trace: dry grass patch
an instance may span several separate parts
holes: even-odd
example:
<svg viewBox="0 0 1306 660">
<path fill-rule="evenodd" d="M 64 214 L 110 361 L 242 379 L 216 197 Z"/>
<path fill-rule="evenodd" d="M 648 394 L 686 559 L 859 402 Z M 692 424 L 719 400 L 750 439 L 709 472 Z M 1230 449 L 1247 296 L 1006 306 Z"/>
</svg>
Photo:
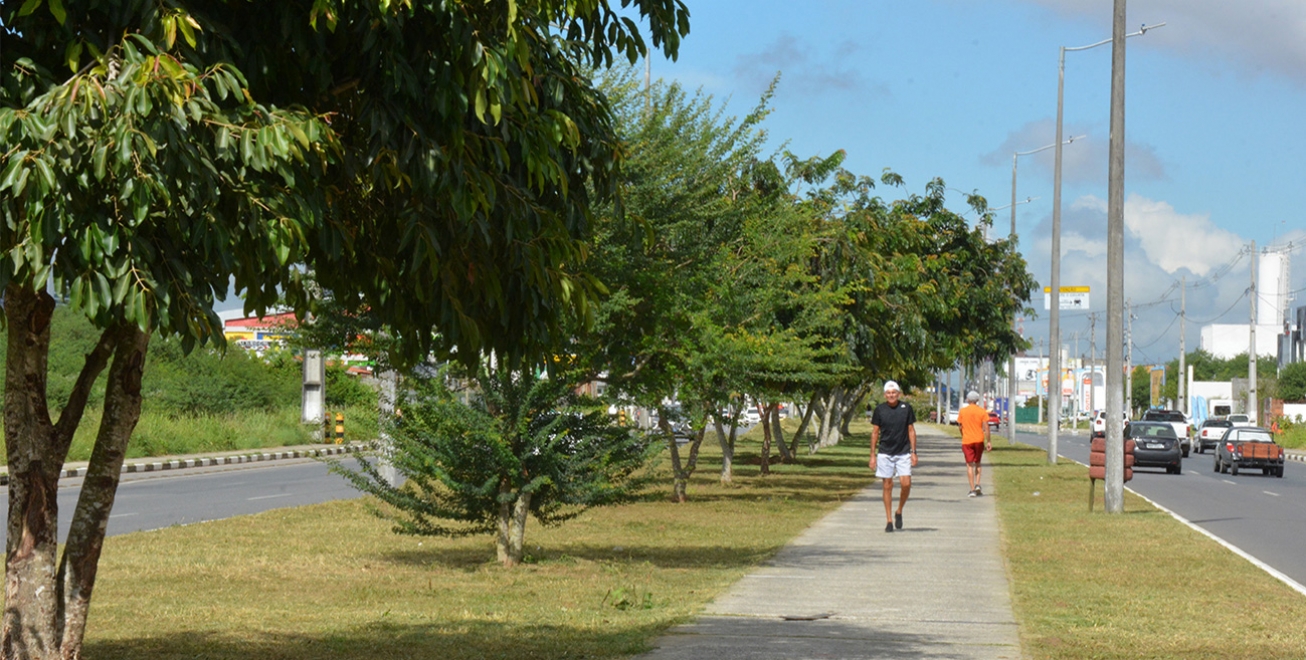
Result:
<svg viewBox="0 0 1306 660">
<path fill-rule="evenodd" d="M 1298 623 L 1306 619 L 1306 599 L 1259 569 L 1128 492 L 1124 515 L 1101 513 L 1102 487 L 1098 484 L 1096 513 L 1087 511 L 1088 486 L 1085 467 L 1064 461 L 1056 466 L 1047 466 L 1045 450 L 1019 445 L 1012 447 L 995 437 L 995 451 L 988 455 L 993 464 L 1006 555 L 1013 584 L 1013 599 L 1025 653 L 1035 658 L 1301 658 L 1306 651 L 1306 632 Z"/>
<path fill-rule="evenodd" d="M 741 442 L 735 485 L 718 485 L 719 452 L 708 446 L 684 506 L 668 501 L 669 483 L 637 504 L 593 511 L 552 530 L 529 524 L 527 564 L 511 570 L 497 566 L 490 538 L 444 539 L 392 535 L 385 522 L 368 515 L 361 501 L 338 502 L 113 538 L 107 542 L 89 630 L 87 655 L 94 658 L 336 658 L 545 658 L 620 657 L 643 651 L 660 632 L 698 612 L 705 603 L 816 520 L 872 481 L 866 466 L 866 428 L 854 427 L 860 433 L 851 441 L 790 466 L 776 465 L 772 477 L 757 477 L 757 444 L 751 436 Z"/>
</svg>

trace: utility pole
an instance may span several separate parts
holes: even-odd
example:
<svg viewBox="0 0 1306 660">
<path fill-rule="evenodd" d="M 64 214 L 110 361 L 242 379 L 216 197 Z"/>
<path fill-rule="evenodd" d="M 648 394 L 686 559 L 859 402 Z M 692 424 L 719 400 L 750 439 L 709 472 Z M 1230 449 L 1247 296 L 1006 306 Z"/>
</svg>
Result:
<svg viewBox="0 0 1306 660">
<path fill-rule="evenodd" d="M 1096 336 L 1095 332 L 1096 322 L 1098 314 L 1095 312 L 1089 315 L 1090 321 L 1090 339 L 1089 390 L 1090 414 L 1095 414 L 1097 410 L 1097 403 L 1095 394 L 1096 388 L 1096 370 L 1095 366 L 1096 358 Z"/>
<path fill-rule="evenodd" d="M 1112 43 L 1112 66 L 1109 145 L 1107 282 L 1108 286 L 1108 370 L 1113 381 L 1118 384 L 1121 373 L 1121 302 L 1124 296 L 1124 210 L 1125 124 L 1126 0 L 1114 0 Z M 1121 389 L 1109 385 L 1105 434 L 1106 458 L 1104 486 L 1104 508 L 1107 513 L 1122 514 L 1125 465 Z"/>
<path fill-rule="evenodd" d="M 1250 244 L 1250 274 L 1249 305 L 1250 309 L 1249 334 L 1248 397 L 1248 410 L 1249 420 L 1254 424 L 1259 423 L 1259 407 L 1257 395 L 1257 344 L 1256 337 L 1257 323 L 1256 312 L 1258 295 L 1257 290 L 1257 257 L 1255 240 Z"/>
<path fill-rule="evenodd" d="M 1132 355 L 1132 321 L 1131 300 L 1126 300 L 1124 304 L 1124 320 L 1127 325 L 1124 332 L 1126 353 L 1124 371 L 1126 382 L 1124 393 L 1125 404 L 1124 411 L 1132 417 L 1133 410 L 1132 399 L 1132 376 L 1133 372 Z M 1108 362 L 1108 371 L 1111 366 Z M 1108 345 L 1108 355 L 1110 350 Z"/>
<path fill-rule="evenodd" d="M 1186 276 L 1182 276 L 1181 281 L 1181 301 L 1180 324 L 1179 359 L 1178 375 L 1179 379 L 1178 386 L 1179 411 L 1187 417 L 1189 410 L 1186 388 L 1187 375 L 1186 366 L 1185 339 L 1186 307 Z"/>
<path fill-rule="evenodd" d="M 1051 375 L 1049 371 L 1048 386 L 1045 387 L 1042 399 L 1039 403 L 1037 423 L 1042 424 L 1044 420 L 1043 414 L 1044 408 L 1047 403 L 1049 393 L 1051 385 Z M 1038 342 L 1039 349 L 1038 354 L 1038 365 L 1036 371 L 1036 378 L 1035 389 L 1037 393 L 1037 387 L 1041 379 L 1041 373 L 1043 369 L 1043 341 L 1041 338 Z"/>
</svg>

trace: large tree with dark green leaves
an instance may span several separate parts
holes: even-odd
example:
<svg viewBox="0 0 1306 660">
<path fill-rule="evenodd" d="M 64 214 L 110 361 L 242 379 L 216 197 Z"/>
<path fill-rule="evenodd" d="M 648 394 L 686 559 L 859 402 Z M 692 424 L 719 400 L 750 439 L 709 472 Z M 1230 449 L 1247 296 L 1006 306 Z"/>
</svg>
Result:
<svg viewBox="0 0 1306 660">
<path fill-rule="evenodd" d="M 139 414 L 144 357 L 152 334 L 176 335 L 187 348 L 222 337 L 212 306 L 233 286 L 253 313 L 283 299 L 303 314 L 315 304 L 306 271 L 342 298 L 381 316 L 405 358 L 451 349 L 468 361 L 487 348 L 512 359 L 556 340 L 564 310 L 584 315 L 597 285 L 584 271 L 591 205 L 612 191 L 620 156 L 607 102 L 591 83 L 588 70 L 650 51 L 634 22 L 603 0 L 287 0 L 279 3 L 244 0 L 30 0 L 0 5 L 5 34 L 0 63 L 0 273 L 8 335 L 4 427 L 10 474 L 5 603 L 0 655 L 24 658 L 79 657 L 98 559 L 125 448 Z M 46 367 L 54 296 L 64 298 L 102 331 L 64 408 L 52 419 L 46 395 Z M 99 435 L 62 559 L 57 558 L 57 478 L 92 383 L 109 370 Z M 680 0 L 634 0 L 621 3 L 646 20 L 653 45 L 674 56 L 689 15 Z"/>
</svg>

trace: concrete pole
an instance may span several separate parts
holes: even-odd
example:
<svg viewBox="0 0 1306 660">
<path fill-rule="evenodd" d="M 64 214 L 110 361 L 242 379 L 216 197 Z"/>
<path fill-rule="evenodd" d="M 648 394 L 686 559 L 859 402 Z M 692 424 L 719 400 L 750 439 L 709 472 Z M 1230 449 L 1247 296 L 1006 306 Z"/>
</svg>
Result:
<svg viewBox="0 0 1306 660">
<path fill-rule="evenodd" d="M 1108 385 L 1108 401 L 1106 423 L 1106 462 L 1104 492 L 1104 508 L 1108 513 L 1123 514 L 1124 448 L 1121 390 L 1118 385 L 1122 370 L 1121 316 L 1124 285 L 1124 224 L 1125 108 L 1126 0 L 1114 0 L 1112 43 L 1112 69 L 1109 156 L 1108 204 L 1108 373 L 1118 386 Z"/>
<path fill-rule="evenodd" d="M 1250 248 L 1250 277 L 1249 300 L 1249 330 L 1248 401 L 1248 410 L 1249 420 L 1254 424 L 1259 423 L 1259 410 L 1257 392 L 1257 357 L 1256 326 L 1257 322 L 1256 313 L 1258 295 L 1257 290 L 1257 256 L 1255 240 L 1252 240 Z"/>
<path fill-rule="evenodd" d="M 1048 442 L 1047 460 L 1051 464 L 1056 464 L 1058 452 L 1057 442 L 1061 402 L 1060 371 L 1060 263 L 1061 191 L 1063 124 L 1064 73 L 1065 47 L 1061 47 L 1059 52 L 1058 85 L 1054 158 L 1053 217 L 1051 241 L 1049 348 L 1048 422 L 1047 432 Z"/>
<path fill-rule="evenodd" d="M 1179 379 L 1178 386 L 1179 411 L 1186 415 L 1190 413 L 1187 399 L 1186 382 L 1185 324 L 1186 320 L 1186 275 L 1181 280 L 1181 302 L 1180 325 L 1179 360 L 1178 375 Z"/>
<path fill-rule="evenodd" d="M 1095 396 L 1096 390 L 1096 372 L 1095 368 L 1096 356 L 1096 327 L 1097 313 L 1090 314 L 1090 337 L 1089 390 L 1090 414 L 1096 414 L 1098 403 Z M 1091 423 L 1090 425 L 1090 433 L 1092 432 Z"/>
<path fill-rule="evenodd" d="M 1043 341 L 1039 339 L 1038 364 L 1037 362 L 1035 389 L 1037 394 L 1037 388 L 1040 382 L 1043 365 Z M 1042 424 L 1044 420 L 1043 414 L 1048 398 L 1048 391 L 1051 385 L 1050 372 L 1049 375 L 1049 384 L 1044 393 L 1038 407 L 1038 416 L 1037 423 Z"/>
<path fill-rule="evenodd" d="M 1126 350 L 1124 373 L 1126 380 L 1126 385 L 1123 393 L 1125 402 L 1124 411 L 1132 417 L 1132 376 L 1133 372 L 1132 355 L 1132 319 L 1131 302 L 1127 299 L 1124 304 L 1125 310 L 1124 314 L 1126 325 L 1124 342 Z"/>
</svg>

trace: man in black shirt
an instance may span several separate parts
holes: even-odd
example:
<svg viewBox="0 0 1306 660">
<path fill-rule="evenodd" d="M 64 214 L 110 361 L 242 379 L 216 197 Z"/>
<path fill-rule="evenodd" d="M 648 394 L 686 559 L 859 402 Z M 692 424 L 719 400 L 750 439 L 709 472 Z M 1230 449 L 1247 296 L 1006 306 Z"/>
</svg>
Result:
<svg viewBox="0 0 1306 660">
<path fill-rule="evenodd" d="M 886 514 L 886 533 L 902 528 L 902 512 L 910 492 L 911 482 L 911 469 L 917 465 L 916 436 L 914 425 L 916 421 L 914 410 L 908 402 L 900 401 L 901 391 L 896 381 L 889 380 L 884 385 L 885 401 L 876 407 L 872 416 L 872 431 L 869 466 L 883 482 L 883 498 Z M 893 477 L 898 477 L 900 485 L 899 502 L 895 513 L 892 504 Z"/>
</svg>

